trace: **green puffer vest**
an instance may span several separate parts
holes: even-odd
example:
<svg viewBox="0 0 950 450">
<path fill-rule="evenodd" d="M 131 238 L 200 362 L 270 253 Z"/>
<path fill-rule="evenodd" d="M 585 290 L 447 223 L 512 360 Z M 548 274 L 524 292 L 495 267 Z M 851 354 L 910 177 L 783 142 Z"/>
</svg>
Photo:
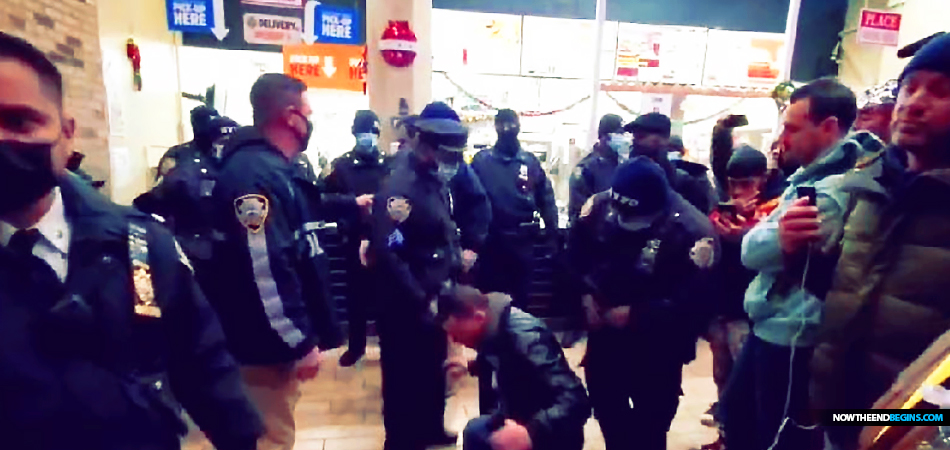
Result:
<svg viewBox="0 0 950 450">
<path fill-rule="evenodd" d="M 853 209 L 847 222 L 834 284 L 825 301 L 825 314 L 820 341 L 812 362 L 812 403 L 815 408 L 866 408 L 883 395 L 901 372 L 944 332 L 950 329 L 950 169 L 923 173 L 909 182 L 892 149 L 877 156 L 848 175 L 843 188 L 853 194 Z"/>
</svg>

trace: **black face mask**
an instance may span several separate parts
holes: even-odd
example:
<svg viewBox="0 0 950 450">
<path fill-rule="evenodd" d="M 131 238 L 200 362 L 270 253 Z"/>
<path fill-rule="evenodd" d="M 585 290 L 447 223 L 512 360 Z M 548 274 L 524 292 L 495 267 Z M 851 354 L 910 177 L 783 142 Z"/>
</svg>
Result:
<svg viewBox="0 0 950 450">
<path fill-rule="evenodd" d="M 300 116 L 306 123 L 306 129 L 305 136 L 301 137 L 300 152 L 302 153 L 307 150 L 309 143 L 311 137 L 314 131 L 314 126 L 313 122 L 301 113 L 297 112 Z"/>
<path fill-rule="evenodd" d="M 52 168 L 52 150 L 55 143 L 27 143 L 16 141 L 0 141 L 0 192 L 4 193 L 0 198 L 0 215 L 4 215 L 21 210 L 49 193 L 57 184 L 57 178 Z"/>
</svg>

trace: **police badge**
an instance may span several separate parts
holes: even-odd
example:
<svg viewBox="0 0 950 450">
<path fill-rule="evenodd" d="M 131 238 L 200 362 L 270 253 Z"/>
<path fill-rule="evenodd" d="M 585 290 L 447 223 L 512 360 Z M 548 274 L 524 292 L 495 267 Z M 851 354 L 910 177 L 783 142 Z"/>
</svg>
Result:
<svg viewBox="0 0 950 450">
<path fill-rule="evenodd" d="M 690 251 L 690 258 L 696 266 L 702 269 L 706 269 L 711 268 L 715 260 L 715 247 L 713 238 L 708 237 L 697 241 Z"/>
<path fill-rule="evenodd" d="M 267 198 L 261 195 L 256 195 L 255 194 L 242 196 L 234 201 L 235 211 L 238 219 L 242 226 L 243 226 L 253 233 L 257 233 L 262 229 L 269 211 L 269 203 Z"/>
<path fill-rule="evenodd" d="M 391 219 L 398 223 L 402 223 L 408 219 L 412 209 L 410 201 L 406 198 L 401 196 L 397 196 L 393 197 L 390 197 L 387 202 L 387 211 Z"/>
</svg>

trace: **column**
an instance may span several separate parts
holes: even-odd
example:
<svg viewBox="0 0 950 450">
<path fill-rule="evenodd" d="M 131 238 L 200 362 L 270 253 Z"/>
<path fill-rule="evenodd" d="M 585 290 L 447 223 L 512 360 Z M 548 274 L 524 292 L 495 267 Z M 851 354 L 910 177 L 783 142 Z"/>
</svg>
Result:
<svg viewBox="0 0 950 450">
<path fill-rule="evenodd" d="M 370 107 L 381 118 L 382 132 L 380 148 L 386 150 L 394 138 L 392 119 L 398 116 L 400 99 L 405 98 L 408 105 L 410 114 L 418 114 L 431 100 L 432 90 L 431 13 L 433 0 L 366 0 L 367 17 L 368 75 L 368 91 Z M 418 39 L 417 55 L 412 66 L 405 68 L 392 67 L 383 60 L 379 48 L 380 37 L 390 20 L 407 20 Z"/>
</svg>

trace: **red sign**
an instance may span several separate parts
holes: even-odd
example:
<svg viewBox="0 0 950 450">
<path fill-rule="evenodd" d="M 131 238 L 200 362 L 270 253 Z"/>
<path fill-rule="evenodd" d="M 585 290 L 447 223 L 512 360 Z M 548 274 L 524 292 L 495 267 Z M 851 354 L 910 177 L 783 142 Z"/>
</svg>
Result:
<svg viewBox="0 0 950 450">
<path fill-rule="evenodd" d="M 898 46 L 899 34 L 902 14 L 866 9 L 862 9 L 861 14 L 861 21 L 858 30 L 858 42 L 862 44 L 867 44 L 891 46 Z"/>
</svg>

